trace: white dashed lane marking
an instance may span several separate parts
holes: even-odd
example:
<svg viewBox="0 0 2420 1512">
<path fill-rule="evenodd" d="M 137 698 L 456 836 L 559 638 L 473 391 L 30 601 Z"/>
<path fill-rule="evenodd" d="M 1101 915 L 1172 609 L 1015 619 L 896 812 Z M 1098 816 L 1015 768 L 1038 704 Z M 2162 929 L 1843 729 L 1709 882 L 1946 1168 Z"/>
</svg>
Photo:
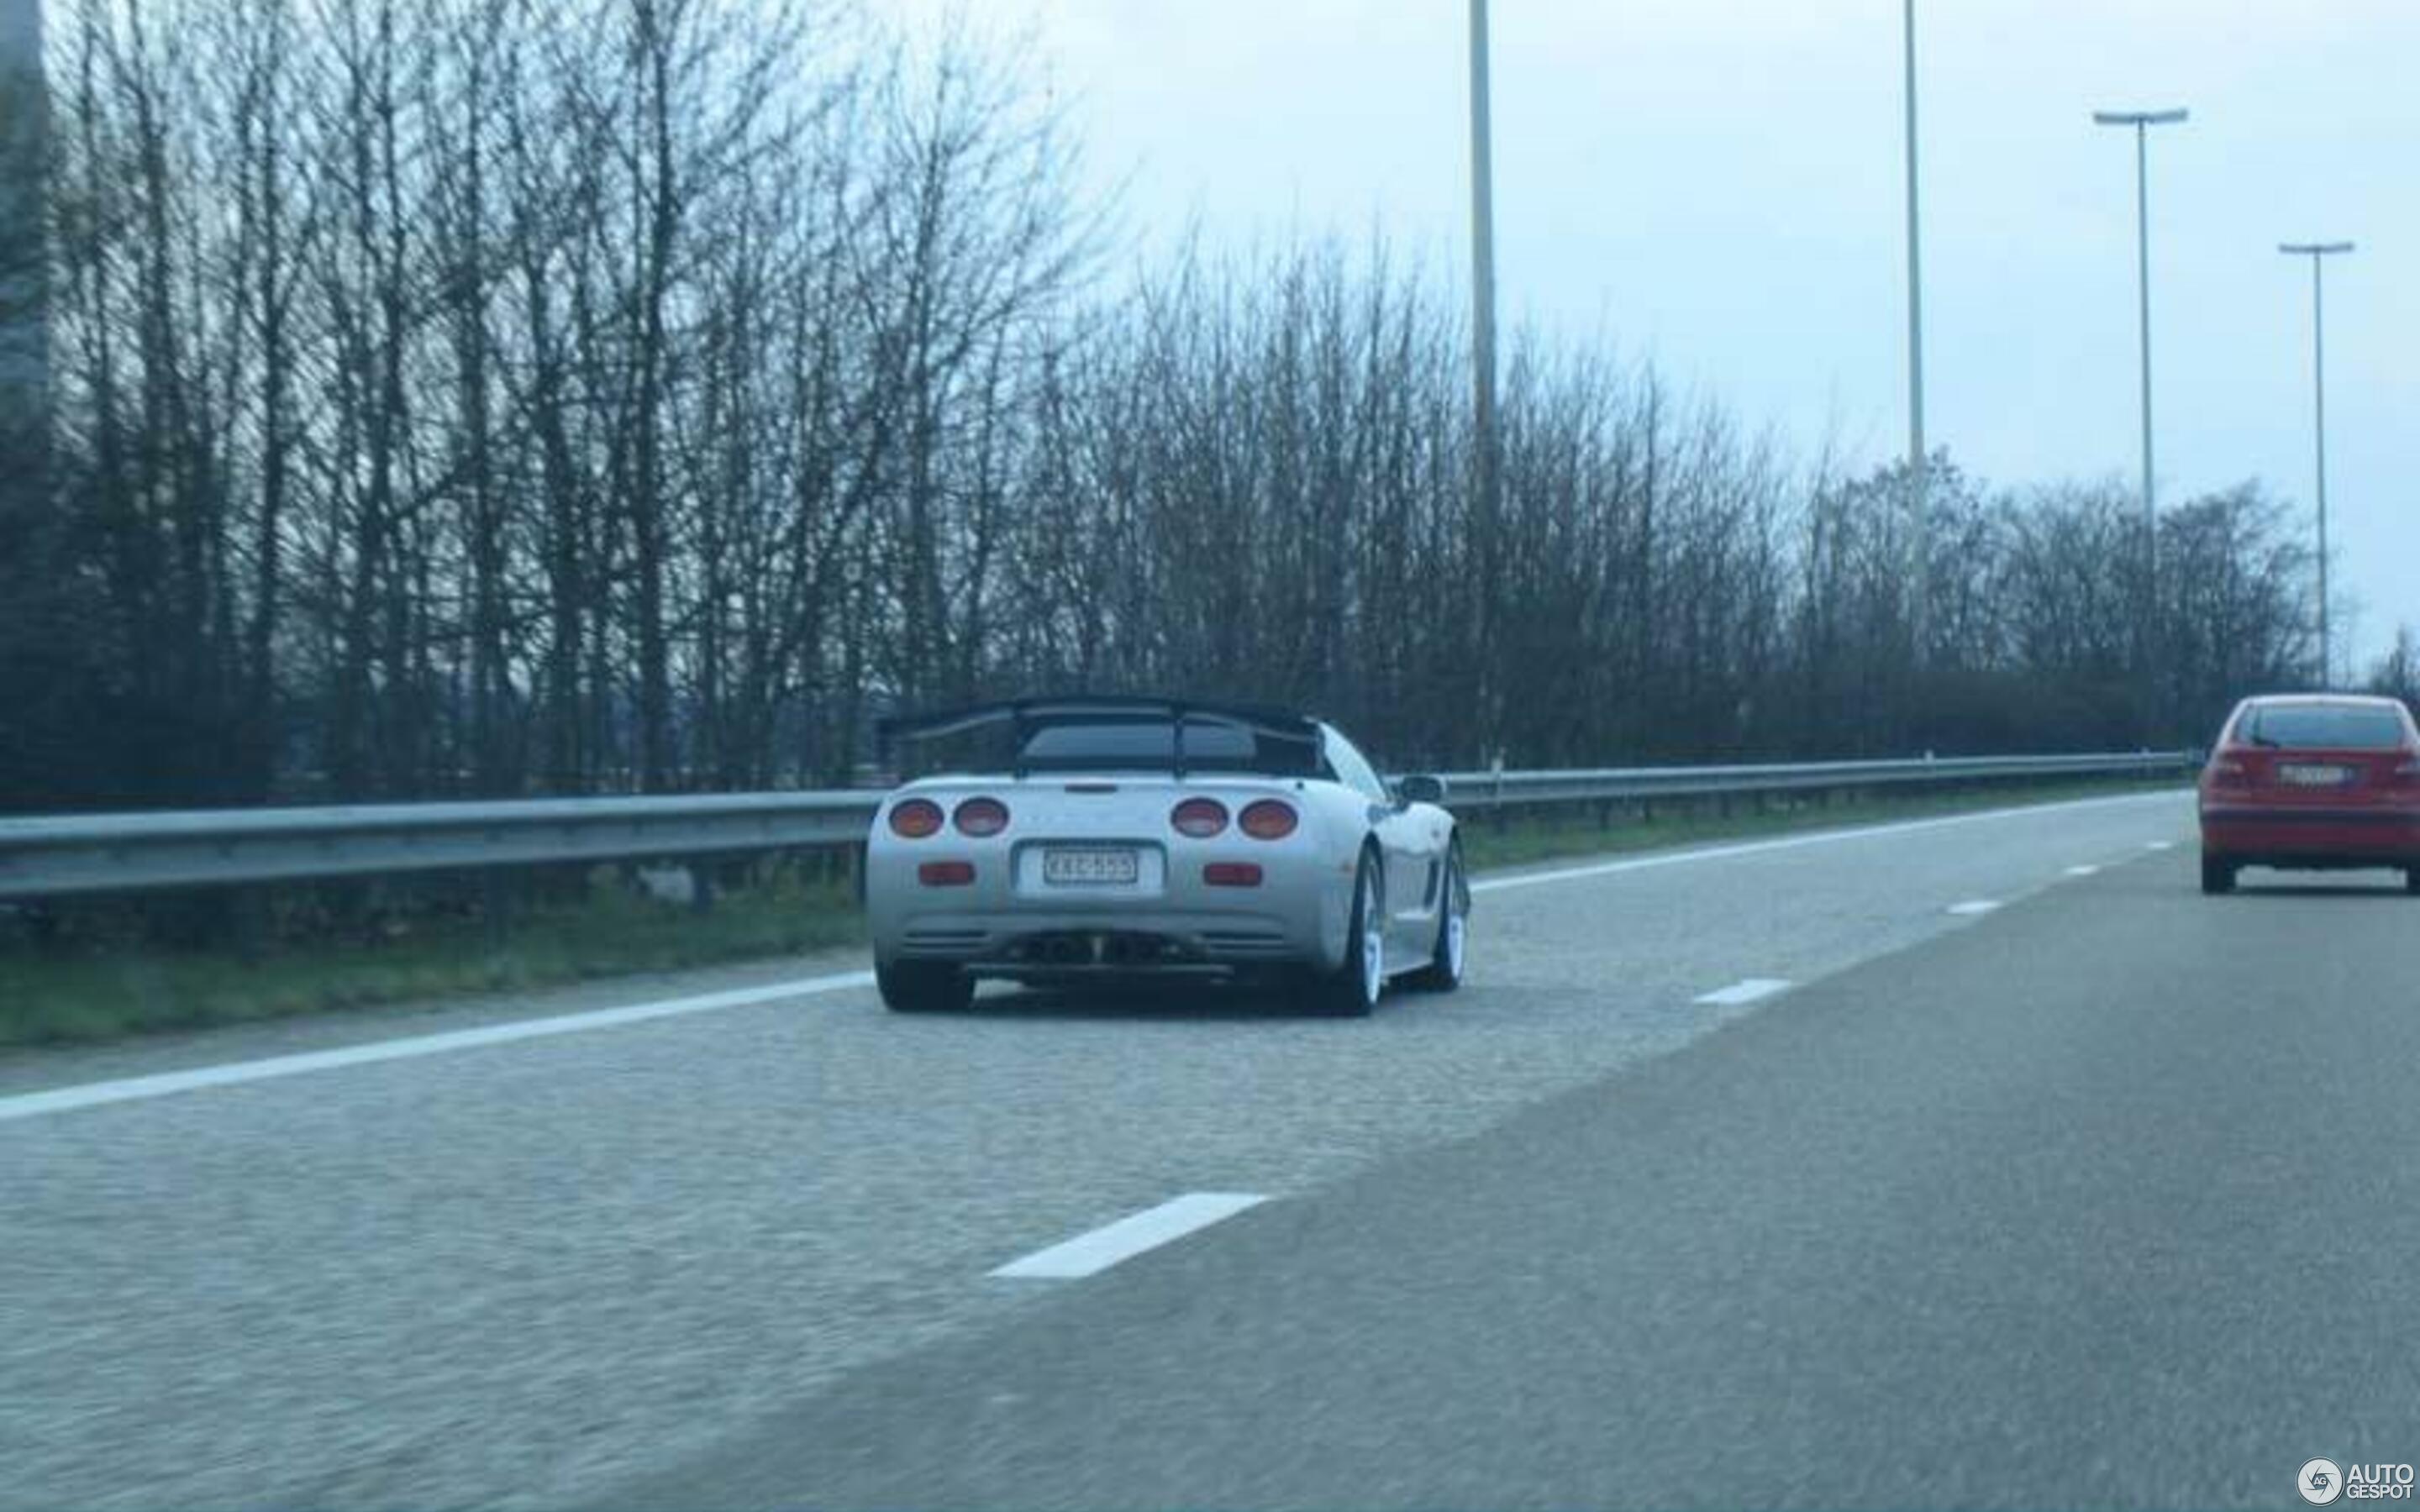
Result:
<svg viewBox="0 0 2420 1512">
<path fill-rule="evenodd" d="M 1973 917 L 1983 915 L 1996 910 L 2001 904 L 1994 900 L 1969 900 L 1949 905 L 1947 912 L 1953 916 Z"/>
<path fill-rule="evenodd" d="M 1698 1004 L 1727 1007 L 1746 1005 L 1787 991 L 1792 984 L 1787 980 L 1752 978 L 1700 995 L 1693 1000 Z"/>
<path fill-rule="evenodd" d="M 1140 1254 L 1166 1244 L 1265 1201 L 1258 1195 L 1196 1193 L 1186 1195 L 1003 1265 L 989 1273 L 996 1277 L 1024 1279 L 1073 1279 L 1090 1276 Z"/>
</svg>

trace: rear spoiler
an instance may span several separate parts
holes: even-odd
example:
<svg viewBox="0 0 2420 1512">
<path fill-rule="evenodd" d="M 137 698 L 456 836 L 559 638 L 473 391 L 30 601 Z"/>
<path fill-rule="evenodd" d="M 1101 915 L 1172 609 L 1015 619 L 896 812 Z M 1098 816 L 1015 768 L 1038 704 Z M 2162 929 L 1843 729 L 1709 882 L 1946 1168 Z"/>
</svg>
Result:
<svg viewBox="0 0 2420 1512">
<path fill-rule="evenodd" d="M 1005 725 L 1020 756 L 1013 768 L 1014 776 L 1026 775 L 1020 754 L 1032 732 L 1048 725 L 1105 717 L 1122 719 L 1166 719 L 1173 725 L 1173 775 L 1182 779 L 1187 772 L 1183 735 L 1187 721 L 1206 721 L 1245 728 L 1259 735 L 1317 748 L 1321 736 L 1317 722 L 1305 715 L 1279 707 L 1229 702 L 1109 695 L 1083 695 L 1007 701 L 885 718 L 876 725 L 884 764 L 888 764 L 892 745 L 939 738 Z"/>
</svg>

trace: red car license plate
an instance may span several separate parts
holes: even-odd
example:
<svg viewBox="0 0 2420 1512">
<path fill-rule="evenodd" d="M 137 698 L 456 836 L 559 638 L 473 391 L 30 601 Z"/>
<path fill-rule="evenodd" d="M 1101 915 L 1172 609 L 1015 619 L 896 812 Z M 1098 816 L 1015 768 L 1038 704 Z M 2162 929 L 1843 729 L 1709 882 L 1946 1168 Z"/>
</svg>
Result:
<svg viewBox="0 0 2420 1512">
<path fill-rule="evenodd" d="M 2350 783 L 2355 776 L 2354 769 L 2343 765 L 2281 763 L 2276 769 L 2279 781 L 2289 785 L 2308 787 L 2340 786 Z"/>
</svg>

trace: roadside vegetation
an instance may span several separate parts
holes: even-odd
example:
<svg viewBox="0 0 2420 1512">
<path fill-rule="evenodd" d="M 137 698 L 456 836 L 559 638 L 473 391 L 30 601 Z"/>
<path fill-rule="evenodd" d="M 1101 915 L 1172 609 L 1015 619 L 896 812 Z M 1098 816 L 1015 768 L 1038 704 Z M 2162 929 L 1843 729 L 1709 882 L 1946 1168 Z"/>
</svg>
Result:
<svg viewBox="0 0 2420 1512">
<path fill-rule="evenodd" d="M 799 954 L 861 944 L 862 923 L 852 885 L 825 877 L 821 866 L 725 867 L 709 905 L 651 895 L 614 867 L 557 879 L 551 897 L 516 886 L 501 918 L 491 911 L 500 894 L 427 881 L 372 889 L 291 888 L 161 905 L 85 904 L 48 918 L 0 918 L 0 1046 L 75 1043 L 324 1011 L 436 1001 L 602 978 Z M 2173 783 L 2078 782 L 1927 794 L 1885 794 L 1826 804 L 1805 795 L 1735 804 L 1728 814 L 1703 800 L 1641 814 L 1630 806 L 1573 817 L 1466 820 L 1465 854 L 1474 872 L 1560 857 L 1609 854 L 2160 788 Z"/>
<path fill-rule="evenodd" d="M 907 34 L 893 8 L 819 0 L 51 0 L 48 91 L 0 80 L 4 177 L 37 186 L 44 215 L 0 217 L 0 326 L 46 330 L 48 426 L 0 441 L 0 811 L 833 785 L 871 757 L 871 722 L 891 708 L 1062 689 L 1187 691 L 1308 705 L 1404 768 L 2114 748 L 2201 741 L 2237 693 L 2300 684 L 2317 661 L 2302 513 L 2257 481 L 2166 502 L 2153 548 L 2125 480 L 1980 479 L 1940 454 L 1927 470 L 1933 612 L 1916 644 L 1911 474 L 1771 432 L 1614 347 L 1542 330 L 1507 333 L 1498 466 L 1482 470 L 1470 417 L 1466 308 L 1447 259 L 1371 236 L 1171 242 L 1095 202 L 1077 130 L 1038 58 L 983 30 Z"/>
<path fill-rule="evenodd" d="M 22 917 L 0 952 L 0 1045 L 79 1042 L 330 1011 L 428 1001 L 833 949 L 862 941 L 854 888 L 780 871 L 718 893 L 706 909 L 633 891 L 612 868 L 600 870 L 552 898 L 520 899 L 500 918 L 456 890 L 396 891 L 376 903 L 354 899 L 334 914 L 317 905 L 318 888 L 200 902 L 201 913 L 172 920 L 127 904 L 88 904 L 66 910 L 43 928 Z M 178 933 L 203 935 L 190 946 L 163 942 Z"/>
</svg>

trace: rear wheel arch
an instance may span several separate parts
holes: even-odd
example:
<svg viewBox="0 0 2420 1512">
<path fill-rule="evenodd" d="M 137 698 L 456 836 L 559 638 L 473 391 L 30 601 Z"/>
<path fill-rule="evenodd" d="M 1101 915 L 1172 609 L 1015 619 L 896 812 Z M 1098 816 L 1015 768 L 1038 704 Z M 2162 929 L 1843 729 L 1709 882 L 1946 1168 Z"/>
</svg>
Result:
<svg viewBox="0 0 2420 1512">
<path fill-rule="evenodd" d="M 1405 978 L 1409 985 L 1430 991 L 1450 992 L 1458 988 L 1464 980 L 1470 895 L 1465 862 L 1457 841 L 1449 844 L 1437 906 L 1435 912 L 1435 925 L 1427 960 Z"/>
<path fill-rule="evenodd" d="M 1302 1006 L 1323 1014 L 1359 1017 L 1371 1014 L 1386 989 L 1384 954 L 1385 920 L 1384 850 L 1371 838 L 1366 838 L 1357 854 L 1352 888 L 1346 909 L 1342 960 L 1336 967 L 1324 969 L 1314 964 L 1299 988 Z M 1380 943 L 1375 990 L 1372 992 L 1364 952 L 1373 918 L 1377 919 L 1376 935 Z"/>
</svg>

